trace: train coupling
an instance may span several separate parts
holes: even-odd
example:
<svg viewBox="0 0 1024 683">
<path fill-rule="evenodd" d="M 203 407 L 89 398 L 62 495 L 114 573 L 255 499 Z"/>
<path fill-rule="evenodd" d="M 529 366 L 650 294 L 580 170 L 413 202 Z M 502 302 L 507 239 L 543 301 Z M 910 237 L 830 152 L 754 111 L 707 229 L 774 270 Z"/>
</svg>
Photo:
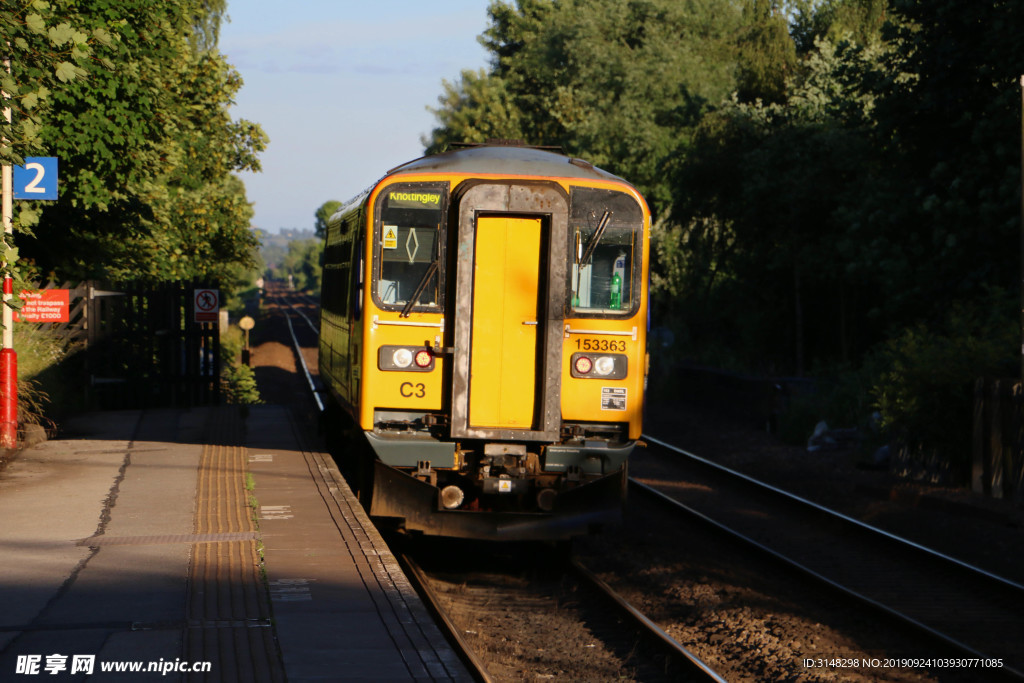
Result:
<svg viewBox="0 0 1024 683">
<path fill-rule="evenodd" d="M 503 443 L 486 443 L 484 447 L 480 470 L 481 477 L 480 481 L 481 489 L 484 494 L 522 494 L 528 492 L 531 484 L 526 475 L 528 470 L 527 462 L 529 458 L 525 444 Z"/>
<path fill-rule="evenodd" d="M 501 474 L 497 476 L 484 476 L 481 481 L 483 494 L 520 494 L 527 493 L 530 488 L 530 480 L 523 478 L 514 478 L 507 474 Z"/>
</svg>

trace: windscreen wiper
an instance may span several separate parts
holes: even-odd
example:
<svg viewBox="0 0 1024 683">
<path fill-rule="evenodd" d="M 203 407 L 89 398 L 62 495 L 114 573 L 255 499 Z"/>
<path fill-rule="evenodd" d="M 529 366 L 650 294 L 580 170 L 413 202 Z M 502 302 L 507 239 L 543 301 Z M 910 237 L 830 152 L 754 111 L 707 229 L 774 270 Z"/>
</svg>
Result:
<svg viewBox="0 0 1024 683">
<path fill-rule="evenodd" d="M 413 294 L 407 302 L 400 313 L 400 317 L 409 317 L 411 310 L 433 276 L 439 270 L 439 260 L 435 260 L 430 265 L 415 289 Z"/>
<path fill-rule="evenodd" d="M 610 220 L 611 212 L 606 210 L 603 214 L 595 231 L 587 245 L 579 262 L 580 267 L 584 266 L 590 259 L 594 250 L 599 242 Z"/>
</svg>

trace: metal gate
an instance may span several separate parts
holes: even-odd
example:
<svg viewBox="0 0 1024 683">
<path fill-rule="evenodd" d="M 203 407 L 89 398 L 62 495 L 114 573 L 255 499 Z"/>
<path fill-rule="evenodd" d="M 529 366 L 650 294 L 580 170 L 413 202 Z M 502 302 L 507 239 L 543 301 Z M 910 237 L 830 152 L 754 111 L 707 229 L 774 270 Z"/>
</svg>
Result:
<svg viewBox="0 0 1024 683">
<path fill-rule="evenodd" d="M 105 287 L 93 282 L 83 283 L 84 325 L 87 335 L 86 362 L 91 403 L 101 409 L 172 407 L 182 407 L 220 403 L 220 343 L 218 322 L 195 322 L 196 290 L 218 289 L 218 284 L 193 281 L 148 285 L 130 285 Z"/>
</svg>

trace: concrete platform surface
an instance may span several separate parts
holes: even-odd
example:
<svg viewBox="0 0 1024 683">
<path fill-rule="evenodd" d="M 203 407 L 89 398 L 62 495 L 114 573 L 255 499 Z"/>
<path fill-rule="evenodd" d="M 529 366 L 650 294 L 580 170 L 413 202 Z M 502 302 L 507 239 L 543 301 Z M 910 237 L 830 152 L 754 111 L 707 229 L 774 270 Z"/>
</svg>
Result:
<svg viewBox="0 0 1024 683">
<path fill-rule="evenodd" d="M 93 413 L 68 424 L 69 437 L 36 445 L 22 452 L 0 475 L 0 681 L 344 681 L 471 680 L 327 455 L 306 447 L 285 407 L 256 405 L 245 417 L 237 407 Z"/>
</svg>

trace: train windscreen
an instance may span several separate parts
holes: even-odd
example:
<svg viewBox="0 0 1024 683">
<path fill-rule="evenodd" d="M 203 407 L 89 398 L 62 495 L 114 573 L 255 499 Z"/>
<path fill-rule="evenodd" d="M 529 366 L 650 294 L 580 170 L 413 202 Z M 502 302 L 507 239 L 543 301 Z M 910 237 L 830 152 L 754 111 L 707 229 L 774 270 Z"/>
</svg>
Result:
<svg viewBox="0 0 1024 683">
<path fill-rule="evenodd" d="M 379 266 L 374 289 L 378 302 L 386 308 L 440 307 L 442 275 L 439 258 L 440 233 L 443 228 L 446 205 L 445 189 L 435 186 L 418 186 L 404 184 L 385 189 L 378 200 L 379 212 L 377 253 Z"/>
<path fill-rule="evenodd" d="M 634 198 L 626 193 L 592 188 L 574 188 L 571 195 L 569 230 L 571 243 L 570 252 L 573 256 L 570 288 L 571 306 L 575 315 L 606 317 L 632 314 L 639 303 L 638 299 L 643 219 L 642 210 Z"/>
</svg>

